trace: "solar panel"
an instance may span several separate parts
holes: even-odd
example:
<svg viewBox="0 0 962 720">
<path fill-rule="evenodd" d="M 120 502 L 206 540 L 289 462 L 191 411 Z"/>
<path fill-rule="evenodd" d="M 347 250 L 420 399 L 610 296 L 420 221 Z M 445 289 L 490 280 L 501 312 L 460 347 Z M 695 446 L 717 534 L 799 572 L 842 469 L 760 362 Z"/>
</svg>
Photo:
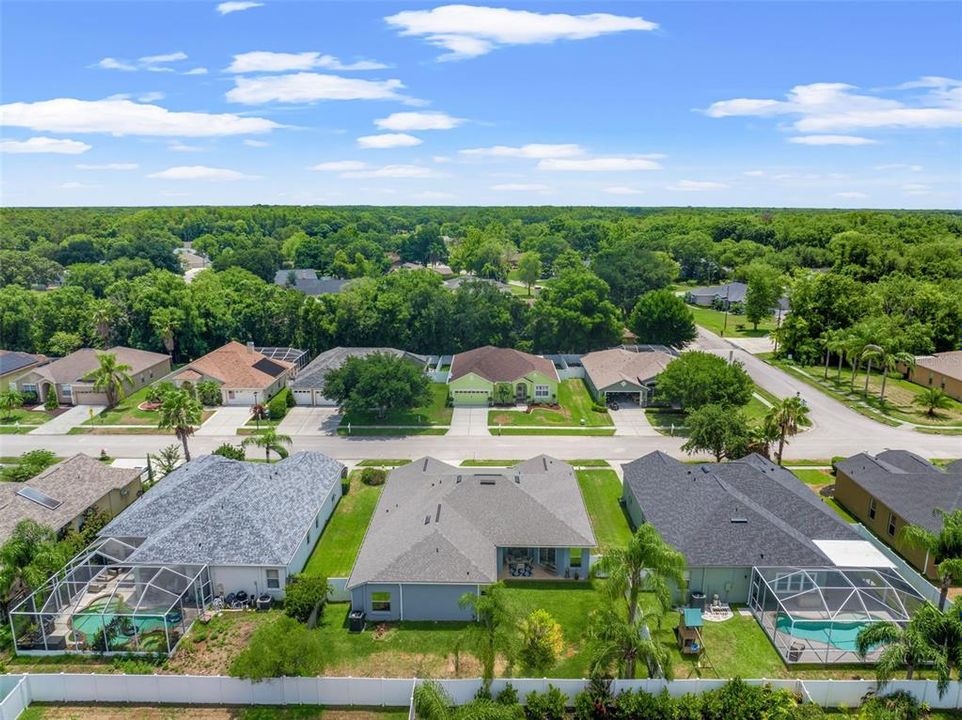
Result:
<svg viewBox="0 0 962 720">
<path fill-rule="evenodd" d="M 33 487 L 25 487 L 17 491 L 17 494 L 27 499 L 37 503 L 46 508 L 52 510 L 57 508 L 62 505 L 62 501 L 56 500 L 47 495 L 41 491 Z"/>
<path fill-rule="evenodd" d="M 263 358 L 253 365 L 253 367 L 273 377 L 276 377 L 282 373 L 285 368 L 266 358 Z"/>
</svg>

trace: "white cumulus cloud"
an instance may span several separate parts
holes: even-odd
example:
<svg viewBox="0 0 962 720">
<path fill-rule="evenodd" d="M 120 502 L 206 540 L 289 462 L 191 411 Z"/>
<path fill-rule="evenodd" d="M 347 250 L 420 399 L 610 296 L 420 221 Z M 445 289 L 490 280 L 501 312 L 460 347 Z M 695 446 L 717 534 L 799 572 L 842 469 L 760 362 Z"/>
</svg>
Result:
<svg viewBox="0 0 962 720">
<path fill-rule="evenodd" d="M 401 35 L 424 37 L 430 44 L 448 50 L 438 60 L 457 60 L 476 57 L 487 53 L 500 46 L 511 45 L 546 44 L 561 40 L 583 40 L 608 34 L 629 31 L 650 31 L 658 28 L 657 24 L 640 17 L 630 17 L 601 13 L 578 15 L 558 13 L 541 13 L 524 10 L 453 4 L 426 10 L 403 11 L 385 18 L 386 22 L 398 30 Z"/>
<path fill-rule="evenodd" d="M 180 62 L 188 59 L 188 55 L 180 51 L 153 55 L 143 56 L 135 60 L 120 59 L 112 57 L 104 57 L 92 66 L 101 69 L 131 72 L 141 70 L 153 72 L 174 72 L 173 68 L 167 67 L 168 64 Z"/>
<path fill-rule="evenodd" d="M 324 74 L 302 72 L 285 75 L 235 78 L 235 87 L 228 91 L 226 96 L 229 101 L 246 104 L 257 104 L 273 102 L 298 103 L 308 103 L 327 100 L 408 100 L 398 92 L 405 87 L 398 79 L 375 81 Z"/>
<path fill-rule="evenodd" d="M 258 177 L 233 170 L 199 165 L 192 166 L 175 166 L 162 171 L 150 174 L 146 177 L 155 179 L 174 180 L 197 180 L 228 181 L 256 179 Z"/>
<path fill-rule="evenodd" d="M 725 183 L 709 181 L 681 180 L 676 183 L 667 186 L 667 190 L 688 192 L 707 191 L 723 189 L 728 187 Z"/>
<path fill-rule="evenodd" d="M 650 157 L 595 157 L 578 159 L 560 158 L 547 158 L 540 161 L 537 166 L 539 170 L 555 171 L 614 172 L 655 170 L 662 169 L 660 163 Z"/>
<path fill-rule="evenodd" d="M 216 7 L 217 12 L 223 16 L 231 13 L 243 11 L 254 8 L 263 6 L 263 3 L 248 1 L 233 0 L 231 1 L 219 3 Z"/>
<path fill-rule="evenodd" d="M 539 144 L 535 143 L 521 146 L 505 146 L 501 145 L 489 147 L 462 149 L 460 153 L 467 156 L 494 157 L 513 157 L 534 159 L 553 158 L 562 158 L 578 156 L 584 154 L 584 149 L 576 144 Z"/>
<path fill-rule="evenodd" d="M 397 165 L 388 165 L 377 168 L 352 170 L 342 173 L 340 177 L 349 178 L 426 178 L 435 177 L 438 175 L 429 168 L 413 165 L 395 164 Z"/>
<path fill-rule="evenodd" d="M 826 135 L 815 135 L 797 136 L 789 138 L 788 142 L 795 144 L 800 144 L 813 146 L 842 145 L 855 146 L 877 144 L 877 141 L 872 139 L 858 136 L 846 135 L 828 134 Z"/>
<path fill-rule="evenodd" d="M 236 114 L 170 111 L 158 105 L 137 103 L 128 100 L 112 99 L 91 101 L 68 98 L 59 98 L 45 101 L 11 103 L 0 106 L 0 124 L 10 127 L 24 127 L 39 131 L 62 133 L 106 133 L 118 136 L 132 135 L 143 136 L 208 137 L 265 133 L 282 126 L 270 120 L 256 117 L 243 117 Z"/>
<path fill-rule="evenodd" d="M 139 169 L 139 164 L 135 163 L 105 163 L 103 164 L 78 164 L 74 167 L 80 170 L 93 171 L 129 171 Z"/>
<path fill-rule="evenodd" d="M 410 147 L 422 144 L 422 140 L 414 136 L 404 133 L 387 133 L 374 135 L 358 137 L 357 144 L 360 148 L 367 149 L 387 149 L 401 147 Z"/>
<path fill-rule="evenodd" d="M 343 161 L 331 161 L 320 163 L 309 168 L 316 171 L 340 172 L 362 170 L 367 168 L 369 164 L 359 161 L 345 160 Z"/>
<path fill-rule="evenodd" d="M 225 71 L 233 73 L 269 73 L 303 71 L 317 69 L 323 69 L 339 71 L 358 71 L 383 69 L 389 66 L 379 62 L 363 60 L 346 64 L 334 56 L 311 51 L 296 53 L 261 51 L 253 51 L 234 55 L 231 65 Z"/>
<path fill-rule="evenodd" d="M 184 75 L 191 76 L 206 75 L 210 71 L 205 67 L 195 67 L 183 73 Z"/>
<path fill-rule="evenodd" d="M 375 126 L 383 130 L 403 131 L 446 130 L 456 128 L 465 121 L 461 118 L 453 117 L 444 112 L 431 111 L 427 112 L 398 112 L 374 121 Z"/>
<path fill-rule="evenodd" d="M 33 137 L 23 141 L 11 140 L 0 140 L 0 152 L 8 154 L 63 154 L 72 155 L 81 154 L 90 150 L 92 146 L 86 143 L 74 140 L 45 137 Z"/>
</svg>

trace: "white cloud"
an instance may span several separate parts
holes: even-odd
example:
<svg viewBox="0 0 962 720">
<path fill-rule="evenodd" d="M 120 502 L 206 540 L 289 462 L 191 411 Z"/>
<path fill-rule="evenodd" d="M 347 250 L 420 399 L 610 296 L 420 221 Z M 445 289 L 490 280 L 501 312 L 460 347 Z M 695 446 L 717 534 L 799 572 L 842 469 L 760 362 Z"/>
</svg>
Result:
<svg viewBox="0 0 962 720">
<path fill-rule="evenodd" d="M 383 130 L 403 131 L 446 130 L 456 128 L 465 121 L 461 118 L 453 117 L 443 112 L 431 111 L 433 112 L 398 112 L 374 121 L 375 126 Z"/>
<path fill-rule="evenodd" d="M 134 60 L 119 59 L 111 57 L 104 57 L 93 66 L 101 69 L 131 72 L 141 70 L 156 72 L 175 72 L 172 68 L 165 66 L 170 63 L 180 62 L 188 59 L 188 54 L 178 51 L 169 53 L 144 56 Z"/>
<path fill-rule="evenodd" d="M 930 194 L 931 188 L 927 185 L 919 183 L 908 183 L 901 186 L 902 191 L 907 195 L 918 196 Z"/>
<path fill-rule="evenodd" d="M 204 152 L 206 148 L 194 145 L 185 144 L 179 141 L 171 141 L 167 147 L 169 151 L 176 152 L 183 152 L 187 153 Z"/>
<path fill-rule="evenodd" d="M 749 177 L 762 177 L 766 175 L 765 171 L 761 170 L 752 170 L 748 171 L 744 171 L 742 174 Z"/>
<path fill-rule="evenodd" d="M 78 164 L 74 167 L 80 170 L 99 171 L 127 171 L 139 169 L 139 164 L 135 163 L 106 163 L 104 164 Z"/>
<path fill-rule="evenodd" d="M 88 184 L 75 181 L 69 181 L 63 183 L 59 186 L 61 189 L 74 190 L 95 189 L 101 186 L 94 184 Z"/>
<path fill-rule="evenodd" d="M 94 65 L 101 69 L 127 71 L 134 71 L 138 69 L 136 66 L 128 62 L 109 57 L 104 57 Z"/>
<path fill-rule="evenodd" d="M 92 146 L 83 142 L 73 140 L 44 137 L 34 137 L 23 141 L 11 140 L 0 140 L 0 152 L 8 154 L 65 154 L 72 155 L 81 154 L 90 150 Z"/>
<path fill-rule="evenodd" d="M 349 171 L 356 171 L 366 169 L 369 164 L 359 161 L 346 160 L 344 161 L 331 161 L 320 163 L 309 168 L 316 171 L 342 172 Z"/>
<path fill-rule="evenodd" d="M 629 31 L 649 31 L 658 28 L 657 24 L 638 17 L 630 17 L 599 13 L 576 15 L 557 13 L 546 13 L 459 4 L 439 6 L 430 10 L 403 11 L 384 19 L 404 36 L 423 36 L 430 44 L 446 49 L 447 53 L 440 56 L 438 60 L 457 60 L 475 57 L 488 53 L 499 46 L 508 45 L 544 44 L 562 40 L 581 40 L 608 34 Z"/>
<path fill-rule="evenodd" d="M 432 161 L 439 164 L 447 163 L 451 162 L 451 158 L 449 156 L 435 155 L 432 157 Z"/>
<path fill-rule="evenodd" d="M 21 102 L 0 105 L 0 124 L 11 127 L 24 127 L 39 131 L 62 133 L 107 133 L 117 136 L 133 135 L 148 136 L 207 137 L 263 133 L 281 127 L 278 123 L 262 118 L 240 116 L 236 114 L 170 111 L 157 105 L 136 103 L 128 100 L 111 99 L 91 101 L 67 98 L 28 103 Z"/>
<path fill-rule="evenodd" d="M 874 165 L 872 169 L 879 171 L 899 170 L 906 169 L 912 172 L 920 172 L 924 169 L 922 165 L 901 163 L 889 163 L 887 164 Z"/>
<path fill-rule="evenodd" d="M 500 157 L 513 157 L 537 159 L 550 158 L 561 158 L 578 156 L 584 154 L 584 149 L 576 144 L 528 144 L 521 146 L 505 146 L 501 145 L 489 147 L 463 149 L 459 153 L 469 156 Z"/>
<path fill-rule="evenodd" d="M 195 67 L 183 73 L 185 75 L 189 76 L 206 75 L 210 71 L 205 67 Z"/>
<path fill-rule="evenodd" d="M 545 191 L 550 189 L 549 186 L 543 184 L 529 183 L 506 183 L 491 186 L 491 189 L 497 191 L 516 191 L 520 192 L 535 191 Z"/>
<path fill-rule="evenodd" d="M 414 136 L 404 133 L 387 133 L 375 135 L 357 137 L 357 144 L 360 148 L 367 149 L 385 149 L 401 147 L 410 147 L 422 144 L 422 140 Z"/>
<path fill-rule="evenodd" d="M 303 72 L 294 74 L 252 78 L 239 76 L 235 81 L 235 87 L 228 91 L 226 96 L 229 101 L 247 104 L 255 104 L 273 102 L 308 103 L 326 100 L 407 100 L 397 92 L 405 87 L 398 79 L 374 81 L 323 74 Z"/>
<path fill-rule="evenodd" d="M 348 178 L 422 178 L 435 177 L 438 175 L 429 168 L 415 165 L 389 165 L 373 169 L 359 169 L 341 173 L 341 177 Z"/>
<path fill-rule="evenodd" d="M 151 91 L 143 94 L 137 97 L 137 101 L 144 103 L 152 103 L 164 99 L 165 95 L 163 92 L 157 91 Z"/>
<path fill-rule="evenodd" d="M 269 143 L 264 141 L 252 139 L 244 139 L 243 142 L 244 145 L 251 147 L 261 148 L 269 146 Z"/>
<path fill-rule="evenodd" d="M 957 126 L 959 118 L 959 106 L 962 102 L 962 81 L 943 78 L 925 78 L 925 84 L 912 83 L 904 84 L 901 89 L 925 87 L 930 91 L 920 96 L 908 95 L 902 100 L 859 92 L 857 87 L 842 83 L 817 83 L 795 86 L 788 93 L 785 100 L 740 98 L 715 102 L 705 112 L 711 117 L 755 116 L 768 117 L 783 115 L 795 116 L 794 129 L 807 133 L 825 133 L 884 128 L 940 128 Z"/>
<path fill-rule="evenodd" d="M 255 51 L 234 55 L 233 61 L 226 71 L 233 73 L 265 73 L 303 71 L 315 69 L 323 69 L 339 71 L 354 71 L 386 69 L 388 66 L 382 63 L 364 60 L 351 63 L 344 63 L 335 56 L 312 52 L 291 53 L 262 51 Z"/>
<path fill-rule="evenodd" d="M 248 1 L 230 1 L 219 3 L 216 7 L 217 12 L 223 16 L 232 13 L 246 10 L 258 7 L 262 7 L 263 3 Z"/>
<path fill-rule="evenodd" d="M 177 52 L 147 56 L 139 57 L 139 62 L 145 65 L 154 65 L 182 61 L 188 59 L 188 55 L 179 51 Z"/>
<path fill-rule="evenodd" d="M 150 174 L 146 177 L 157 179 L 174 180 L 197 180 L 228 181 L 256 179 L 258 177 L 233 170 L 199 165 L 192 166 L 175 166 L 162 171 Z"/>
<path fill-rule="evenodd" d="M 614 195 L 619 195 L 623 196 L 632 195 L 639 195 L 644 194 L 643 190 L 633 188 L 625 186 L 613 186 L 609 187 L 603 188 L 603 192 Z"/>
<path fill-rule="evenodd" d="M 682 180 L 666 187 L 667 190 L 689 192 L 696 191 L 707 191 L 723 189 L 729 187 L 725 184 L 719 182 L 707 181 Z"/>
<path fill-rule="evenodd" d="M 861 192 L 857 191 L 844 191 L 835 193 L 835 197 L 847 199 L 863 199 L 869 197 L 866 193 Z"/>
<path fill-rule="evenodd" d="M 658 162 L 648 157 L 596 157 L 582 159 L 548 158 L 541 160 L 538 164 L 537 169 L 551 171 L 607 172 L 658 170 L 662 167 Z"/>
<path fill-rule="evenodd" d="M 812 146 L 842 145 L 855 146 L 877 144 L 877 140 L 858 136 L 830 134 L 826 135 L 812 135 L 789 137 L 788 142 L 795 144 L 800 144 Z"/>
</svg>

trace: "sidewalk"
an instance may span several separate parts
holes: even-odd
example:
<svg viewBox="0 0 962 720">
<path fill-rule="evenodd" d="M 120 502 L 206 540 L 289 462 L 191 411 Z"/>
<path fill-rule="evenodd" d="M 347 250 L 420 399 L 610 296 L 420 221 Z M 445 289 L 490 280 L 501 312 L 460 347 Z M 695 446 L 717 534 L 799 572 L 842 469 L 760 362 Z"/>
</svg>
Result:
<svg viewBox="0 0 962 720">
<path fill-rule="evenodd" d="M 92 410 L 94 416 L 104 409 L 104 406 L 82 405 L 77 405 L 42 424 L 27 434 L 34 435 L 67 435 L 73 428 L 78 426 L 90 419 Z"/>
</svg>

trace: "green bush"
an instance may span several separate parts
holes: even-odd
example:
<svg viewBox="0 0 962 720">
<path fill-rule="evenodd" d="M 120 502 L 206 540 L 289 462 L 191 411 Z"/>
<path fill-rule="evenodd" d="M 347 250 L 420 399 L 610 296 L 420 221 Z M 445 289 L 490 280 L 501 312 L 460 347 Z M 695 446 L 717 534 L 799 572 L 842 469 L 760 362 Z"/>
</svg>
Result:
<svg viewBox="0 0 962 720">
<path fill-rule="evenodd" d="M 222 456 L 227 458 L 241 461 L 245 460 L 245 449 L 225 442 L 216 449 L 214 450 L 212 454 Z"/>
<path fill-rule="evenodd" d="M 291 395 L 291 392 L 287 387 L 274 396 L 268 403 L 267 408 L 270 419 L 276 422 L 281 420 L 286 416 L 288 408 L 288 402 L 287 397 Z"/>
<path fill-rule="evenodd" d="M 254 632 L 247 646 L 231 663 L 229 670 L 230 676 L 246 678 L 256 681 L 279 677 L 316 676 L 323 670 L 326 647 L 322 635 L 315 630 L 311 630 L 291 617 L 281 616 L 276 621 L 259 626 Z"/>
<path fill-rule="evenodd" d="M 510 682 L 508 682 L 503 689 L 499 692 L 495 698 L 495 702 L 501 705 L 516 705 L 519 701 L 518 692 Z"/>
<path fill-rule="evenodd" d="M 528 694 L 526 698 L 525 715 L 528 720 L 564 720 L 566 708 L 566 696 L 557 688 L 549 684 L 547 692 L 542 693 L 532 692 Z M 648 716 L 635 716 L 639 718 Z"/>
<path fill-rule="evenodd" d="M 198 400 L 205 406 L 216 406 L 221 404 L 222 397 L 219 384 L 212 380 L 202 380 L 197 385 Z"/>
<path fill-rule="evenodd" d="M 44 408 L 47 410 L 55 410 L 59 407 L 59 403 L 55 392 L 52 389 L 48 394 L 46 399 L 44 403 Z"/>
<path fill-rule="evenodd" d="M 318 610 L 318 618 L 322 613 L 330 588 L 326 578 L 310 576 L 301 574 L 292 577 L 286 589 L 285 596 L 285 614 L 301 622 L 308 622 L 316 607 Z"/>
<path fill-rule="evenodd" d="M 283 391 L 285 396 L 286 405 L 288 409 L 295 407 L 295 401 L 293 393 L 290 389 L 286 389 Z"/>
<path fill-rule="evenodd" d="M 30 479 L 57 462 L 55 454 L 51 451 L 43 449 L 37 449 L 23 453 L 17 460 L 15 464 L 4 468 L 0 474 L 0 479 L 12 482 L 23 482 Z"/>
<path fill-rule="evenodd" d="M 831 460 L 831 472 L 834 476 L 837 472 L 837 463 L 843 460 L 848 459 L 844 456 L 833 456 Z"/>
<path fill-rule="evenodd" d="M 385 483 L 387 475 L 387 471 L 381 468 L 365 467 L 361 473 L 361 481 L 365 484 L 371 486 L 379 486 Z"/>
<path fill-rule="evenodd" d="M 592 403 L 592 410 L 599 413 L 603 413 L 607 412 L 607 408 L 604 404 L 598 403 Z"/>
</svg>

